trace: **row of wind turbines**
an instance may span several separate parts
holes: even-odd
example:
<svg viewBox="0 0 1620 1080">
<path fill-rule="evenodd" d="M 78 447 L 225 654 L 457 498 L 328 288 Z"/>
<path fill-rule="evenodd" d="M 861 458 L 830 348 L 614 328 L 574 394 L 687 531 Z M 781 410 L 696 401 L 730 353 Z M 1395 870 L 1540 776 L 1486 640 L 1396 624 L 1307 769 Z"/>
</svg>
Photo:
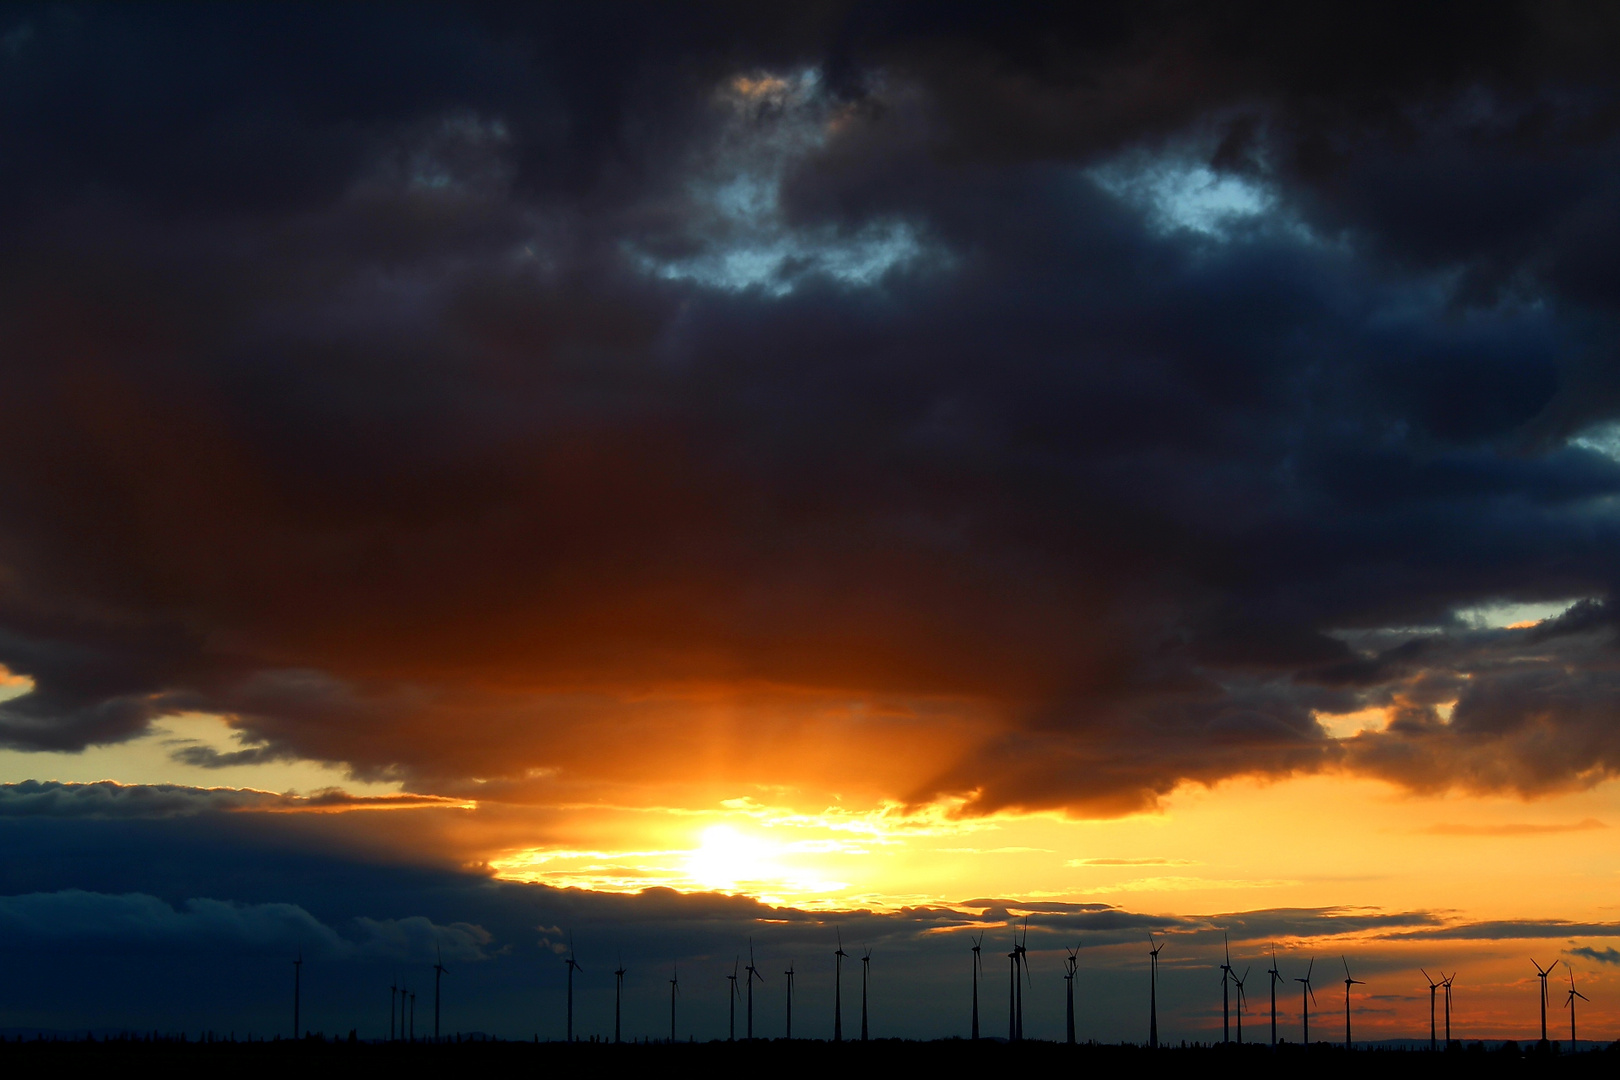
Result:
<svg viewBox="0 0 1620 1080">
<path fill-rule="evenodd" d="M 745 968 L 740 965 L 740 955 L 735 962 L 733 972 L 725 976 L 729 983 L 728 995 L 729 1021 L 728 1042 L 736 1039 L 736 1005 L 745 998 L 738 981 L 746 982 L 746 1039 L 754 1039 L 754 984 L 766 982 L 755 962 L 753 943 L 749 940 L 749 963 Z M 568 974 L 567 987 L 566 1041 L 574 1042 L 573 978 L 576 972 L 584 974 L 570 938 L 569 953 L 565 960 Z M 835 959 L 834 1041 L 843 1041 L 841 996 L 842 961 L 850 956 L 843 950 L 840 931 Z M 868 947 L 860 958 L 862 964 L 860 1040 L 869 1040 L 869 1022 L 868 1003 L 872 951 Z M 614 1043 L 622 1042 L 621 1024 L 624 976 L 628 973 L 621 959 L 615 972 Z M 796 971 L 791 963 L 783 973 L 786 981 L 786 1038 L 791 1040 Z M 670 980 L 670 1043 L 677 1041 L 677 1000 L 680 994 L 678 964 Z"/>
<path fill-rule="evenodd" d="M 1223 933 L 1224 959 L 1220 967 L 1222 979 L 1223 1042 L 1232 1042 L 1231 991 L 1235 989 L 1237 1009 L 1236 1043 L 1243 1044 L 1242 1022 L 1247 1001 L 1245 984 L 1253 965 L 1246 966 L 1242 976 L 1238 976 L 1231 962 L 1229 943 Z M 1430 991 L 1430 1051 L 1437 1049 L 1437 993 L 1443 990 L 1445 1044 L 1451 1045 L 1452 989 L 1456 971 L 1448 976 L 1441 970 L 1438 981 L 1420 968 Z M 1155 941 L 1150 934 L 1150 997 L 1149 1046 L 1157 1049 L 1156 991 L 1158 958 L 1165 945 Z M 1302 1044 L 1309 1046 L 1310 1007 L 1316 1004 L 1312 982 L 1314 957 L 1308 963 L 1306 976 L 1292 979 L 1301 985 Z M 1270 967 L 1266 972 L 1270 979 L 1270 1046 L 1275 1047 L 1278 1041 L 1277 982 L 1286 981 L 1277 966 L 1276 951 L 1273 947 Z M 1540 1043 L 1547 1044 L 1548 978 L 1556 968 L 1556 963 L 1545 967 L 1532 958 L 1531 962 L 1540 981 Z M 1345 1014 L 1344 1046 L 1348 1050 L 1352 1045 L 1351 989 L 1355 985 L 1365 985 L 1364 981 L 1352 977 L 1346 957 L 1340 956 L 1344 970 Z M 1570 1011 L 1570 1042 L 1572 1051 L 1577 1047 L 1575 1000 L 1590 1001 L 1575 986 L 1572 967 L 1563 960 L 1569 979 L 1565 1005 Z M 1073 997 L 1071 980 L 1069 992 L 1069 1041 L 1073 1042 Z M 1068 979 L 1072 980 L 1077 950 L 1070 950 Z"/>
<path fill-rule="evenodd" d="M 1023 998 L 1025 986 L 1031 987 L 1027 918 L 1021 938 L 1015 925 L 1009 960 L 1008 1042 L 1024 1039 Z M 745 1039 L 754 1039 L 754 985 L 766 981 L 756 964 L 753 943 L 749 942 L 749 965 L 741 966 L 740 954 L 728 976 L 729 1041 L 736 1040 L 737 1003 L 745 1003 Z M 1234 995 L 1236 1007 L 1236 1044 L 1243 1044 L 1243 1021 L 1247 1006 L 1246 983 L 1252 964 L 1239 976 L 1231 960 L 1229 941 L 1225 941 L 1221 965 L 1223 1042 L 1232 1043 Z M 415 991 L 396 979 L 390 986 L 389 1041 L 415 1041 Z M 1430 990 L 1430 1051 L 1438 1048 L 1437 1000 L 1443 990 L 1444 1043 L 1451 1045 L 1452 989 L 1456 972 L 1436 979 L 1420 968 Z M 1158 1049 L 1157 992 L 1159 957 L 1166 945 L 1149 935 L 1149 1048 Z M 972 944 L 971 1039 L 980 1040 L 980 984 L 984 977 L 983 950 L 984 932 Z M 1074 991 L 1080 947 L 1067 950 L 1064 967 L 1066 1006 L 1066 1043 L 1076 1044 Z M 834 1041 L 843 1041 L 842 963 L 851 956 L 843 949 L 840 931 L 834 953 Z M 584 973 L 570 938 L 568 955 L 563 959 L 567 969 L 566 1039 L 574 1043 L 574 975 Z M 1308 963 L 1306 975 L 1291 980 L 1301 985 L 1301 1031 L 1303 1044 L 1309 1045 L 1310 1008 L 1314 1005 L 1314 956 Z M 860 1040 L 869 1040 L 869 1001 L 872 949 L 862 953 Z M 1532 959 L 1539 982 L 1541 1044 L 1547 1044 L 1548 981 L 1559 962 L 1545 966 Z M 1269 970 L 1271 1047 L 1278 1043 L 1277 983 L 1289 981 L 1280 972 L 1274 947 Z M 440 951 L 433 966 L 433 1041 L 441 1041 L 441 978 L 450 971 L 443 965 Z M 1569 1008 L 1571 1050 L 1576 1046 L 1576 1000 L 1589 1001 L 1576 987 L 1571 965 L 1563 961 L 1569 981 L 1564 1007 Z M 615 975 L 614 1043 L 622 1042 L 622 1014 L 625 968 L 621 959 Z M 1353 977 L 1343 955 L 1345 1001 L 1345 1048 L 1352 1047 L 1351 987 L 1366 983 Z M 792 962 L 784 972 L 786 989 L 786 1038 L 792 1039 L 796 972 Z M 293 1031 L 300 1032 L 302 953 L 294 961 Z M 680 989 L 678 966 L 670 978 L 670 1042 L 677 1041 L 677 1005 Z"/>
</svg>

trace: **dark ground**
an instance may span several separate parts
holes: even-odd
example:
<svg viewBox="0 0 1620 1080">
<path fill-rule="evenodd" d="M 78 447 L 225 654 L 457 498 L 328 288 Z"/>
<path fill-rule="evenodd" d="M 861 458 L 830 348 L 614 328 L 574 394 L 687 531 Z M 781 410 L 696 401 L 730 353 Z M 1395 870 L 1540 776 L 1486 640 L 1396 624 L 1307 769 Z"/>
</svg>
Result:
<svg viewBox="0 0 1620 1080">
<path fill-rule="evenodd" d="M 15 1040 L 0 1045 L 0 1069 L 10 1076 L 155 1071 L 303 1078 L 386 1071 L 392 1076 L 583 1071 L 593 1073 L 754 1070 L 767 1077 L 875 1071 L 951 1074 L 1015 1066 L 1024 1075 L 1048 1075 L 1048 1069 L 1073 1069 L 1088 1077 L 1154 1074 L 1207 1075 L 1212 1070 L 1253 1069 L 1256 1075 L 1358 1075 L 1380 1080 L 1392 1074 L 1431 1077 L 1436 1075 L 1505 1076 L 1527 1075 L 1612 1076 L 1620 1066 L 1620 1043 L 1571 1054 L 1512 1044 L 1490 1050 L 1481 1044 L 1455 1044 L 1449 1052 L 1368 1048 L 1348 1053 L 1329 1044 L 1285 1045 L 1274 1053 L 1263 1046 L 1208 1046 L 1149 1050 L 1133 1046 L 1085 1044 L 1075 1047 L 1035 1040 L 1013 1045 L 987 1040 L 976 1044 L 962 1040 L 845 1042 L 793 1041 L 637 1045 L 534 1043 L 485 1041 L 443 1045 L 328 1042 L 154 1042 L 115 1039 L 96 1041 Z"/>
</svg>

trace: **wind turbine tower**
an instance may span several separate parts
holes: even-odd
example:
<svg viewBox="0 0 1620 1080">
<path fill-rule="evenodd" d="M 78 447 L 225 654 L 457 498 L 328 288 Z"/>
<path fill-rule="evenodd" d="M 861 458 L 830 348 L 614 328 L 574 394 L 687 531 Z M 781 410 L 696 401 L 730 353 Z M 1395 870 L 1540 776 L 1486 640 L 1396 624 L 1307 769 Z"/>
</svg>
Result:
<svg viewBox="0 0 1620 1080">
<path fill-rule="evenodd" d="M 626 970 L 622 964 L 622 956 L 621 954 L 618 967 L 614 972 L 616 980 L 615 999 L 615 1034 L 614 1043 L 622 1042 L 621 1035 L 622 986 Z"/>
<path fill-rule="evenodd" d="M 1314 1003 L 1314 992 L 1311 982 L 1311 977 L 1314 967 L 1314 958 L 1312 958 L 1308 966 L 1307 976 L 1303 978 L 1296 977 L 1294 981 L 1302 983 L 1302 1018 L 1303 1044 L 1307 1049 L 1309 1046 L 1309 1006 Z"/>
<path fill-rule="evenodd" d="M 1451 1041 L 1452 988 L 1452 984 L 1456 973 L 1449 977 L 1443 977 L 1442 984 L 1444 991 L 1445 1038 L 1449 1049 Z"/>
<path fill-rule="evenodd" d="M 792 1041 L 792 1010 L 795 980 L 795 971 L 790 961 L 790 967 L 784 973 L 786 981 L 786 1039 Z"/>
<path fill-rule="evenodd" d="M 1270 1021 L 1271 1025 L 1270 1044 L 1275 1049 L 1277 1039 L 1276 983 L 1283 978 L 1277 967 L 1275 952 L 1275 948 L 1273 945 L 1273 963 L 1268 972 L 1270 983 Z"/>
<path fill-rule="evenodd" d="M 979 996 L 978 992 L 979 980 L 982 967 L 982 950 L 983 933 L 982 931 L 972 947 L 972 1002 L 971 1025 L 971 1038 L 976 1041 L 980 1038 L 979 1013 Z"/>
<path fill-rule="evenodd" d="M 409 1041 L 414 1043 L 414 1008 L 416 997 L 415 990 L 409 993 L 410 1004 L 409 1017 Z"/>
<path fill-rule="evenodd" d="M 1540 1003 L 1541 1035 L 1540 1042 L 1543 1047 L 1547 1044 L 1546 1015 L 1548 996 L 1547 978 L 1556 965 L 1550 965 L 1544 969 L 1532 957 L 1532 961 L 1540 981 Z"/>
<path fill-rule="evenodd" d="M 1070 1046 L 1076 1043 L 1074 1011 L 1074 982 L 1076 978 L 1078 946 L 1073 950 L 1069 951 L 1065 961 L 1066 967 L 1064 977 L 1066 985 L 1066 998 L 1067 1042 Z"/>
<path fill-rule="evenodd" d="M 391 1042 L 395 1041 L 395 1002 L 398 994 L 397 975 L 395 983 L 390 986 L 391 995 L 390 998 L 390 1017 L 389 1040 Z"/>
<path fill-rule="evenodd" d="M 1229 982 L 1233 973 L 1230 963 L 1229 942 L 1226 935 L 1223 931 L 1223 942 L 1225 949 L 1225 958 L 1220 968 L 1222 972 L 1223 1012 L 1223 1043 L 1230 1043 Z"/>
<path fill-rule="evenodd" d="M 1155 944 L 1150 932 L 1150 1049 L 1158 1049 L 1158 1039 L 1156 1013 L 1156 987 L 1157 967 L 1163 944 Z"/>
<path fill-rule="evenodd" d="M 863 966 L 862 981 L 861 1041 L 867 1041 L 869 1037 L 868 1020 L 868 998 L 871 952 L 868 947 L 861 958 Z"/>
<path fill-rule="evenodd" d="M 1347 1051 L 1352 1047 L 1351 1032 L 1351 1019 L 1350 996 L 1352 985 L 1363 984 L 1362 980 L 1354 980 L 1349 973 L 1346 959 L 1341 955 L 1341 961 L 1346 971 L 1345 986 L 1345 1047 Z"/>
<path fill-rule="evenodd" d="M 572 940 L 570 935 L 570 948 L 569 955 L 566 960 L 567 974 L 567 1002 L 566 1025 L 566 1040 L 570 1043 L 574 1041 L 573 1026 L 573 979 L 576 972 L 583 974 L 583 969 L 577 962 Z"/>
<path fill-rule="evenodd" d="M 670 1041 L 673 1045 L 676 1040 L 676 996 L 678 992 L 678 966 L 673 969 L 671 983 L 671 1032 Z"/>
<path fill-rule="evenodd" d="M 1239 978 L 1233 973 L 1232 981 L 1236 991 L 1237 1017 L 1236 1032 L 1238 1046 L 1243 1044 L 1242 1022 L 1246 1004 L 1246 996 L 1245 983 L 1252 966 L 1246 966 L 1244 977 Z"/>
<path fill-rule="evenodd" d="M 300 1012 L 301 1002 L 301 970 L 302 960 L 301 950 L 293 963 L 295 974 L 293 1021 L 293 1039 L 299 1039 L 301 1030 L 301 1016 Z"/>
<path fill-rule="evenodd" d="M 1578 1045 L 1576 1035 L 1576 1014 L 1575 1002 L 1576 998 L 1589 1001 L 1584 994 L 1580 993 L 1575 987 L 1572 968 L 1566 960 L 1565 964 L 1569 974 L 1570 986 L 1567 993 L 1566 1006 L 1570 1009 L 1571 1031 L 1571 1039 L 1570 1052 L 1575 1053 Z"/>
<path fill-rule="evenodd" d="M 1431 1024 L 1430 1051 L 1434 1052 L 1436 1048 L 1436 993 L 1441 984 L 1428 976 L 1426 970 L 1419 968 L 1428 983 L 1430 991 L 1430 1018 Z"/>
<path fill-rule="evenodd" d="M 440 1038 L 440 981 L 443 974 L 447 973 L 447 969 L 442 964 L 442 953 L 436 944 L 436 962 L 433 968 L 435 975 L 434 1014 L 434 1041 L 438 1042 Z"/>
<path fill-rule="evenodd" d="M 747 1039 L 752 1040 L 754 1036 L 753 1031 L 753 1007 L 752 988 L 756 978 L 763 984 L 763 977 L 758 971 L 755 965 L 753 946 L 750 939 L 750 963 L 746 970 L 748 987 L 747 1008 Z"/>
<path fill-rule="evenodd" d="M 734 972 L 726 977 L 730 983 L 730 990 L 728 995 L 729 1009 L 729 1022 L 728 1041 L 735 1041 L 735 1009 L 736 1001 L 741 997 L 741 992 L 738 986 L 740 957 L 734 961 Z"/>
<path fill-rule="evenodd" d="M 842 1037 L 841 1026 L 841 962 L 849 955 L 842 949 L 841 940 L 841 931 L 838 931 L 838 945 L 835 955 L 835 1007 L 834 1042 L 841 1041 Z"/>
</svg>

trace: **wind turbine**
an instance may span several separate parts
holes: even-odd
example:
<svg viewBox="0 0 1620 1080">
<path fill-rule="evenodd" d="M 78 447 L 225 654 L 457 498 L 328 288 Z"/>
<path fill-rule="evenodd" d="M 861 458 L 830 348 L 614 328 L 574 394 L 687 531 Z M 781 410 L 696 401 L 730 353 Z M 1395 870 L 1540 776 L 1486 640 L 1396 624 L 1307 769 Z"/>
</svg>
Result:
<svg viewBox="0 0 1620 1080">
<path fill-rule="evenodd" d="M 1309 1005 L 1314 1003 L 1314 992 L 1311 982 L 1311 977 L 1314 967 L 1314 958 L 1312 958 L 1308 966 L 1307 976 L 1303 978 L 1296 977 L 1294 981 L 1302 983 L 1302 1009 L 1303 1043 L 1305 1047 L 1309 1048 Z"/>
<path fill-rule="evenodd" d="M 735 1041 L 735 1003 L 741 997 L 741 992 L 738 986 L 740 957 L 734 961 L 734 972 L 726 977 L 730 982 L 730 991 L 728 995 L 729 1009 L 729 1026 L 728 1041 Z"/>
<path fill-rule="evenodd" d="M 1354 980 L 1349 973 L 1346 958 L 1340 956 L 1346 972 L 1345 985 L 1345 1011 L 1346 1025 L 1345 1046 L 1348 1051 L 1351 1047 L 1351 1025 L 1350 994 L 1352 985 L 1364 983 L 1360 980 Z"/>
<path fill-rule="evenodd" d="M 1066 990 L 1067 1044 L 1072 1045 L 1076 1043 L 1074 1013 L 1074 981 L 1076 976 L 1078 947 L 1069 951 L 1065 962 L 1066 970 L 1064 975 Z"/>
<path fill-rule="evenodd" d="M 395 1041 L 395 1001 L 398 992 L 397 975 L 395 983 L 390 986 L 391 995 L 390 1000 L 390 1017 L 389 1042 Z"/>
<path fill-rule="evenodd" d="M 1589 1001 L 1584 994 L 1580 993 L 1575 987 L 1572 967 L 1565 961 L 1565 965 L 1568 970 L 1570 982 L 1570 987 L 1567 993 L 1566 1006 L 1570 1009 L 1571 1031 L 1571 1053 L 1575 1053 L 1577 1049 L 1575 1007 L 1574 1003 L 1577 998 Z"/>
<path fill-rule="evenodd" d="M 622 953 L 619 959 L 619 966 L 614 972 L 616 980 L 615 1005 L 615 1043 L 621 1043 L 621 1015 L 623 979 L 627 971 L 622 965 Z"/>
<path fill-rule="evenodd" d="M 1023 1036 L 1022 992 L 1027 981 L 1032 986 L 1030 979 L 1027 944 L 1027 915 L 1025 918 L 1023 941 L 1018 939 L 1016 926 L 1014 930 L 1013 970 L 1014 998 L 1013 1005 L 1016 1017 L 1014 1026 L 1016 1039 L 1022 1042 Z"/>
<path fill-rule="evenodd" d="M 576 971 L 583 975 L 583 969 L 577 962 L 572 937 L 570 934 L 569 955 L 566 959 L 567 973 L 567 1011 L 566 1040 L 570 1043 L 574 1041 L 573 1030 L 573 978 Z"/>
<path fill-rule="evenodd" d="M 795 971 L 790 961 L 790 967 L 784 973 L 786 980 L 787 999 L 786 1018 L 786 1039 L 792 1041 L 792 1010 L 794 990 Z"/>
<path fill-rule="evenodd" d="M 670 981 L 671 991 L 671 1036 L 670 1041 L 673 1045 L 676 1040 L 676 996 L 678 992 L 678 965 L 673 970 L 673 975 Z"/>
<path fill-rule="evenodd" d="M 1229 941 L 1225 932 L 1223 932 L 1223 941 L 1225 949 L 1225 959 L 1220 968 L 1222 972 L 1223 1012 L 1223 1043 L 1230 1043 L 1229 982 L 1233 972 L 1230 964 Z"/>
<path fill-rule="evenodd" d="M 834 1041 L 841 1041 L 841 963 L 848 955 L 841 947 L 841 929 L 838 933 L 838 947 L 835 953 L 835 1014 Z"/>
<path fill-rule="evenodd" d="M 298 959 L 293 960 L 293 1038 L 298 1038 L 298 1034 L 303 1028 L 298 1027 L 298 1007 L 301 1003 L 300 998 L 303 987 L 303 949 L 299 949 L 298 954 Z"/>
<path fill-rule="evenodd" d="M 1156 979 L 1159 954 L 1165 945 L 1161 944 L 1155 945 L 1150 932 L 1150 1048 L 1157 1049 L 1158 1045 L 1156 1014 Z"/>
<path fill-rule="evenodd" d="M 972 947 L 972 995 L 971 1038 L 976 1041 L 980 1038 L 979 1015 L 979 1000 L 978 987 L 982 964 L 981 949 L 984 935 L 982 931 Z"/>
<path fill-rule="evenodd" d="M 415 990 L 409 993 L 410 1002 L 409 1023 L 409 1041 L 414 1042 L 414 1008 L 416 997 Z"/>
<path fill-rule="evenodd" d="M 868 1024 L 868 995 L 871 953 L 871 949 L 868 947 L 861 958 L 863 966 L 862 979 L 862 1000 L 861 1041 L 867 1041 L 869 1037 Z"/>
<path fill-rule="evenodd" d="M 1547 1042 L 1546 1023 L 1546 1013 L 1548 998 L 1547 978 L 1556 965 L 1549 965 L 1545 970 L 1532 957 L 1532 964 L 1536 969 L 1540 982 L 1541 1045 L 1545 1046 Z"/>
<path fill-rule="evenodd" d="M 747 1036 L 749 1040 L 753 1040 L 753 1008 L 752 991 L 753 983 L 756 978 L 763 984 L 763 977 L 756 968 L 754 960 L 754 953 L 752 943 L 750 938 L 750 963 L 746 969 L 748 988 L 747 1017 Z"/>
<path fill-rule="evenodd" d="M 1246 1002 L 1245 982 L 1253 965 L 1246 967 L 1244 976 L 1240 979 L 1233 973 L 1232 980 L 1237 992 L 1237 1023 L 1236 1028 L 1238 1045 L 1243 1045 L 1242 1023 Z"/>
<path fill-rule="evenodd" d="M 1430 1051 L 1434 1052 L 1436 1048 L 1436 991 L 1443 984 L 1432 979 L 1427 973 L 1425 969 L 1419 968 L 1428 983 L 1430 991 L 1430 1014 L 1431 1028 Z"/>
<path fill-rule="evenodd" d="M 434 1019 L 434 1039 L 437 1043 L 440 1039 L 440 981 L 443 974 L 447 973 L 447 969 L 442 964 L 442 952 L 436 943 L 436 962 L 433 969 L 435 974 Z"/>
<path fill-rule="evenodd" d="M 1449 1049 L 1451 1038 L 1452 984 L 1456 973 L 1449 977 L 1444 977 L 1442 983 L 1444 990 L 1445 1027 L 1445 1037 Z"/>
<path fill-rule="evenodd" d="M 1277 1040 L 1276 984 L 1282 977 L 1276 963 L 1275 947 L 1273 945 L 1273 963 L 1268 972 L 1270 980 L 1271 1032 L 1271 1046 L 1275 1048 Z"/>
</svg>

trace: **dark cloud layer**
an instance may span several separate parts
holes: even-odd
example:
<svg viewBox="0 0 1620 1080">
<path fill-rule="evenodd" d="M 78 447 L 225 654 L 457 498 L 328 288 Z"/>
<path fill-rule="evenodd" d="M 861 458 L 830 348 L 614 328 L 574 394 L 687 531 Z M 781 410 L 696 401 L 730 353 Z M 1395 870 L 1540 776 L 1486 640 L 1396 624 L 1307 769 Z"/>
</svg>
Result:
<svg viewBox="0 0 1620 1080">
<path fill-rule="evenodd" d="M 1407 7 L 807 5 L 784 17 L 746 6 L 609 5 L 373 8 L 8 7 L 0 22 L 0 556 L 0 660 L 36 687 L 0 708 L 0 739 L 12 747 L 69 749 L 131 737 L 165 711 L 230 713 L 266 755 L 313 756 L 445 792 L 548 768 L 584 782 L 649 775 L 676 754 L 730 776 L 739 760 L 702 752 L 695 720 L 729 708 L 797 730 L 883 729 L 882 740 L 961 744 L 954 762 L 872 784 L 910 800 L 965 794 L 970 810 L 1061 806 L 1092 814 L 1138 809 L 1183 781 L 1344 765 L 1415 786 L 1542 792 L 1616 771 L 1614 611 L 1620 443 L 1602 425 L 1620 417 L 1617 22 L 1590 7 L 1530 4 Z M 1452 614 L 1462 606 L 1580 598 L 1592 601 L 1541 629 L 1471 629 Z M 1390 730 L 1337 744 L 1314 716 L 1391 707 Z"/>
</svg>

